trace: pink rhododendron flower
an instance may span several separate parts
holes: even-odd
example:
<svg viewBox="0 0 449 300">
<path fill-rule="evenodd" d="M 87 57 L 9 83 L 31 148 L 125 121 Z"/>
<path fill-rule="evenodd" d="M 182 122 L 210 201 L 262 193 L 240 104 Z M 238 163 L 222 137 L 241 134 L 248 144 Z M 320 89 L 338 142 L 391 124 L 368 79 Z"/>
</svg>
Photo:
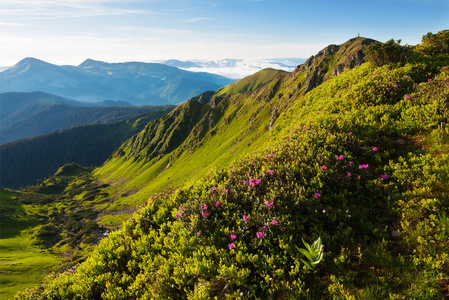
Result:
<svg viewBox="0 0 449 300">
<path fill-rule="evenodd" d="M 272 206 L 274 202 L 270 202 L 266 201 L 265 204 L 270 207 Z"/>
<path fill-rule="evenodd" d="M 233 240 L 237 239 L 237 236 L 233 234 L 230 235 L 231 240 Z"/>
<path fill-rule="evenodd" d="M 388 175 L 381 175 L 381 179 L 382 178 L 386 180 L 388 179 Z"/>
<path fill-rule="evenodd" d="M 374 151 L 378 151 L 378 148 L 377 147 L 373 147 L 372 150 Z"/>
<path fill-rule="evenodd" d="M 202 212 L 203 217 L 208 217 L 209 215 L 210 214 L 206 212 Z"/>
<path fill-rule="evenodd" d="M 320 193 L 315 193 L 314 195 L 315 199 L 317 199 L 322 196 L 321 195 Z"/>
<path fill-rule="evenodd" d="M 408 95 L 405 97 L 408 101 L 410 98 L 410 96 Z"/>
<path fill-rule="evenodd" d="M 354 162 L 350 161 L 349 163 L 350 165 L 354 165 Z"/>
<path fill-rule="evenodd" d="M 366 169 L 370 166 L 367 164 L 363 164 L 365 165 L 359 165 L 359 169 Z"/>
<path fill-rule="evenodd" d="M 277 226 L 278 225 L 278 221 L 277 220 L 273 220 L 271 223 L 272 225 Z"/>
<path fill-rule="evenodd" d="M 328 168 L 324 165 L 323 164 L 320 168 L 320 169 L 325 170 Z"/>
<path fill-rule="evenodd" d="M 348 177 L 351 176 L 351 173 L 347 171 L 346 170 L 346 174 Z"/>
<path fill-rule="evenodd" d="M 338 158 L 336 159 L 340 160 L 344 160 L 344 156 L 342 155 L 336 157 Z"/>
<path fill-rule="evenodd" d="M 243 219 L 244 221 L 248 221 L 248 217 L 245 215 L 243 215 Z"/>
<path fill-rule="evenodd" d="M 262 172 L 262 176 L 265 177 L 266 176 L 265 172 Z"/>
<path fill-rule="evenodd" d="M 261 232 L 257 232 L 256 235 L 258 239 L 259 237 L 259 239 L 263 237 L 263 233 Z"/>
<path fill-rule="evenodd" d="M 235 247 L 234 243 L 232 243 L 228 245 L 230 251 L 231 250 L 235 248 Z"/>
<path fill-rule="evenodd" d="M 268 175 L 269 174 L 273 174 L 274 172 L 271 170 L 267 170 Z"/>
<path fill-rule="evenodd" d="M 179 212 L 178 211 L 175 215 L 176 217 L 181 218 L 181 216 Z"/>
<path fill-rule="evenodd" d="M 207 210 L 207 205 L 203 205 L 202 208 L 203 210 Z"/>
<path fill-rule="evenodd" d="M 222 203 L 219 201 L 216 202 L 216 207 L 219 207 Z"/>
</svg>

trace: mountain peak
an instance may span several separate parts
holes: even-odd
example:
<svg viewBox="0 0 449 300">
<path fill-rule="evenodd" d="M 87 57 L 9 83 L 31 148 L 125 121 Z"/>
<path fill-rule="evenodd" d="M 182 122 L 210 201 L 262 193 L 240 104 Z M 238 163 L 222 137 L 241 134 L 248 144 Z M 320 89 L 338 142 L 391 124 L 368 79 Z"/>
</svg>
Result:
<svg viewBox="0 0 449 300">
<path fill-rule="evenodd" d="M 81 63 L 78 67 L 85 68 L 87 68 L 97 66 L 103 66 L 108 64 L 108 63 L 101 61 L 99 61 L 91 59 L 87 58 L 89 59 L 87 59 Z"/>
<path fill-rule="evenodd" d="M 27 57 L 21 60 L 12 67 L 2 72 L 2 75 L 8 77 L 17 75 L 27 71 L 37 71 L 46 69 L 57 68 L 58 66 L 51 64 L 33 57 Z"/>
<path fill-rule="evenodd" d="M 14 67 L 19 66 L 28 66 L 35 65 L 42 66 L 46 66 L 53 65 L 49 63 L 39 59 L 32 57 L 26 57 L 18 62 Z"/>
<path fill-rule="evenodd" d="M 306 72 L 306 77 L 309 77 L 304 93 L 306 93 L 326 80 L 341 73 L 347 69 L 351 69 L 362 64 L 365 60 L 365 55 L 363 51 L 364 47 L 373 43 L 376 40 L 360 37 L 355 37 L 339 45 L 332 44 L 319 51 L 316 55 L 312 56 L 303 64 L 299 65 L 293 73 L 296 74 Z"/>
</svg>

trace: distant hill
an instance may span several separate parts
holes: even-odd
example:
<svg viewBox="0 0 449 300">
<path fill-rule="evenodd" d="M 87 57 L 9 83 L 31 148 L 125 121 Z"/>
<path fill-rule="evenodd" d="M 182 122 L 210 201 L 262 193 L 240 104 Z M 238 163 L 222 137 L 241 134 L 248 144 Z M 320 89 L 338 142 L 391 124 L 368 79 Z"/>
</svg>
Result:
<svg viewBox="0 0 449 300">
<path fill-rule="evenodd" d="M 33 92 L 25 93 L 11 92 L 0 94 L 0 142 L 3 143 L 26 137 L 45 134 L 53 131 L 75 126 L 113 122 L 125 119 L 130 117 L 148 112 L 168 108 L 161 106 L 152 106 L 132 107 L 134 106 L 120 107 L 127 103 L 114 101 L 105 101 L 98 103 L 85 103 L 42 92 Z M 109 105 L 119 105 L 117 106 L 99 106 L 104 104 Z"/>
<path fill-rule="evenodd" d="M 109 63 L 88 59 L 78 66 L 58 66 L 33 58 L 25 58 L 12 67 L 0 73 L 1 88 L 0 92 L 22 92 L 41 91 L 81 101 L 97 102 L 105 99 L 126 101 L 134 105 L 152 105 L 179 104 L 207 90 L 215 90 L 234 81 L 218 75 L 201 72 L 190 72 L 166 65 L 155 63 L 130 62 L 126 63 Z"/>
<path fill-rule="evenodd" d="M 155 120 L 172 110 L 175 106 L 166 106 L 159 109 L 145 107 L 152 111 L 122 121 L 106 124 L 87 125 L 69 128 L 44 135 L 35 136 L 31 138 L 26 138 L 0 145 L 0 159 L 1 163 L 0 174 L 1 187 L 15 188 L 35 184 L 37 180 L 46 178 L 54 174 L 61 165 L 73 162 L 85 166 L 99 166 L 126 140 L 143 129 L 148 122 Z"/>
</svg>

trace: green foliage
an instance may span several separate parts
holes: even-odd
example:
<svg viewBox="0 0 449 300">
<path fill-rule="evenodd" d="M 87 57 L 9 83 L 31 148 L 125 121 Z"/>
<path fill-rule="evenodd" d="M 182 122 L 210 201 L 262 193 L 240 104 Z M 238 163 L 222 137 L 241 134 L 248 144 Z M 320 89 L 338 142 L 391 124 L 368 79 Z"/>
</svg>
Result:
<svg viewBox="0 0 449 300">
<path fill-rule="evenodd" d="M 411 52 L 408 46 L 400 46 L 400 40 L 395 41 L 392 39 L 384 43 L 376 42 L 370 45 L 365 48 L 366 59 L 375 66 L 379 67 L 387 64 L 391 64 L 403 62 L 407 62 L 409 60 Z"/>
<path fill-rule="evenodd" d="M 193 137 L 200 137 L 190 149 L 184 142 L 172 154 L 173 160 L 151 160 L 155 164 L 160 163 L 163 177 L 192 170 L 193 166 L 214 166 L 206 157 L 222 158 L 216 149 L 223 147 L 229 151 L 241 143 L 235 136 L 250 137 L 252 152 L 238 152 L 239 158 L 231 160 L 179 188 L 151 195 L 145 187 L 129 198 L 146 199 L 143 208 L 129 217 L 120 230 L 109 234 L 76 269 L 50 278 L 45 284 L 17 295 L 19 299 L 41 298 L 46 299 L 244 299 L 248 298 L 261 299 L 437 299 L 447 288 L 449 269 L 447 218 L 449 211 L 449 158 L 447 150 L 449 143 L 449 90 L 447 81 L 449 60 L 439 59 L 377 67 L 368 64 L 346 71 L 302 96 L 300 89 L 294 91 L 302 75 L 297 73 L 280 80 L 274 80 L 249 93 L 229 96 L 205 114 L 209 128 L 204 131 L 195 125 L 186 141 L 194 141 Z M 130 141 L 121 155 L 113 157 L 98 173 L 127 171 L 127 180 L 135 184 L 143 178 L 135 172 L 149 166 L 140 159 L 134 162 L 125 156 L 134 145 Z M 267 135 L 267 125 L 276 104 L 288 106 L 276 119 L 274 128 Z M 321 244 L 321 238 L 326 243 L 325 260 Z M 207 124 L 204 118 L 195 124 Z M 311 246 L 305 240 L 315 240 Z"/>
<path fill-rule="evenodd" d="M 302 259 L 301 260 L 308 269 L 313 269 L 319 264 L 323 257 L 324 253 L 324 246 L 322 245 L 321 238 L 319 238 L 311 245 L 310 245 L 302 239 L 304 245 L 307 249 L 301 248 L 298 250 L 306 257 L 308 261 L 306 261 Z"/>
<path fill-rule="evenodd" d="M 444 30 L 434 34 L 430 32 L 423 36 L 421 43 L 415 47 L 415 51 L 427 57 L 447 55 L 449 54 L 449 30 Z"/>
</svg>

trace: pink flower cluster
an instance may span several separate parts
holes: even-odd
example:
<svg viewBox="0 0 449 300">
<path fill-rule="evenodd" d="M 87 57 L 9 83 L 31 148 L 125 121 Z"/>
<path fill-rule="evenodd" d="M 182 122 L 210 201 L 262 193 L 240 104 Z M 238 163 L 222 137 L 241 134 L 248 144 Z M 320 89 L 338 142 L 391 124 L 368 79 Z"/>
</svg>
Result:
<svg viewBox="0 0 449 300">
<path fill-rule="evenodd" d="M 252 186 L 259 185 L 261 183 L 261 179 L 257 179 L 257 181 L 255 178 L 251 177 L 249 181 L 244 181 L 245 184 L 247 184 L 252 187 Z"/>
<path fill-rule="evenodd" d="M 209 193 L 213 196 L 214 196 L 217 194 L 215 193 L 220 191 L 220 188 L 218 187 L 213 186 L 209 191 Z M 226 194 L 228 193 L 228 189 L 225 189 L 221 190 L 222 194 Z"/>
</svg>

